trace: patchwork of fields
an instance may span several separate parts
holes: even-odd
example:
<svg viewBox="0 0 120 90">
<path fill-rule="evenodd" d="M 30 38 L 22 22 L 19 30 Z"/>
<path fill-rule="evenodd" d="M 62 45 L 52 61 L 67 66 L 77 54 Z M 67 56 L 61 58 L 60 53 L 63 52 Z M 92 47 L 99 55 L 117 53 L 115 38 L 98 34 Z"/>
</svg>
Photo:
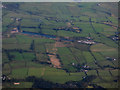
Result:
<svg viewBox="0 0 120 90">
<path fill-rule="evenodd" d="M 113 88 L 118 88 L 118 41 L 117 12 L 117 3 L 74 3 L 42 3 L 44 2 L 38 3 L 28 3 L 22 2 L 24 3 L 3 3 L 3 26 L 2 24 L 3 29 L 2 54 L 2 59 L 3 78 L 5 78 L 3 81 L 3 88 L 28 88 L 37 87 L 35 88 L 42 87 L 40 84 L 36 84 L 36 81 L 41 79 L 45 80 L 46 84 L 44 84 L 48 87 L 55 84 L 64 87 L 68 86 L 70 88 L 92 87 Z M 17 81 L 20 85 L 14 85 Z M 88 78 L 92 76 L 94 78 Z"/>
</svg>

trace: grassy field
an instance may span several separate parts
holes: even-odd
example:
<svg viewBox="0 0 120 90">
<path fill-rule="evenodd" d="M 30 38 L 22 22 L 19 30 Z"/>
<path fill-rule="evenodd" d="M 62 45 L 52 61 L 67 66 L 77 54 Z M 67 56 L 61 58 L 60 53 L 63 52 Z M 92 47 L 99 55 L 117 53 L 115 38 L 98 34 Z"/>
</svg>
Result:
<svg viewBox="0 0 120 90">
<path fill-rule="evenodd" d="M 22 53 L 24 60 L 25 61 L 29 61 L 34 60 L 35 56 L 35 54 L 33 53 Z"/>
<path fill-rule="evenodd" d="M 8 62 L 9 62 L 9 60 L 7 54 L 4 52 L 2 53 L 3 63 Z"/>
<path fill-rule="evenodd" d="M 92 50 L 90 51 L 101 53 L 103 56 L 108 57 L 106 56 L 113 57 L 117 57 L 118 54 L 116 53 L 118 53 L 117 48 L 115 48 L 108 46 L 104 44 L 99 44 L 101 43 L 94 45 L 92 45 L 90 49 Z M 99 48 L 100 47 L 102 48 Z M 114 52 L 114 53 L 113 54 L 113 52 Z"/>
<path fill-rule="evenodd" d="M 40 29 L 38 28 L 21 28 L 22 31 L 31 32 L 39 33 L 40 31 Z"/>
<path fill-rule="evenodd" d="M 36 56 L 37 60 L 43 62 L 47 62 L 49 58 L 48 57 L 46 54 L 37 53 Z"/>
<path fill-rule="evenodd" d="M 5 49 L 9 49 L 7 50 L 12 49 L 17 49 L 30 50 L 30 44 L 19 44 L 15 43 L 17 44 L 4 44 L 3 48 Z"/>
<path fill-rule="evenodd" d="M 64 65 L 68 65 L 73 63 L 77 63 L 77 62 L 71 52 L 67 47 L 59 47 L 58 50 L 58 55 L 59 55 L 61 60 L 63 64 Z M 66 58 L 66 56 L 67 56 L 67 57 Z"/>
<path fill-rule="evenodd" d="M 94 62 L 94 59 L 90 52 L 88 52 L 84 51 L 83 54 L 88 64 L 90 62 Z"/>
<path fill-rule="evenodd" d="M 10 65 L 8 64 L 4 64 L 4 66 L 2 68 L 3 72 L 2 73 L 6 75 L 7 75 L 11 72 L 10 67 Z"/>
<path fill-rule="evenodd" d="M 82 64 L 86 63 L 85 57 L 83 55 L 82 51 L 81 51 L 77 49 L 72 47 L 73 48 L 70 48 L 72 52 L 72 53 L 77 61 L 78 63 Z"/>
<path fill-rule="evenodd" d="M 30 27 L 39 27 L 37 26 L 41 23 L 37 22 L 32 23 L 34 22 L 30 19 L 31 18 L 27 19 L 26 18 L 21 21 L 21 26 Z M 34 29 L 34 31 L 35 31 L 35 30 Z"/>
<path fill-rule="evenodd" d="M 68 73 L 67 73 L 63 70 L 56 69 L 54 68 L 46 67 L 42 67 L 40 68 L 30 68 L 29 71 L 28 75 L 31 76 L 41 77 L 45 79 L 46 80 L 51 81 L 57 83 L 55 82 L 63 84 L 68 81 L 70 80 L 77 81 L 82 80 L 82 77 L 86 75 L 82 72 L 76 73 L 71 73 L 70 77 Z"/>
<path fill-rule="evenodd" d="M 9 76 L 12 78 L 21 79 L 25 79 L 27 76 L 28 69 L 26 68 L 20 68 L 18 69 L 14 69 L 12 70 L 12 74 Z"/>
<path fill-rule="evenodd" d="M 92 81 L 87 83 L 96 85 L 100 86 L 104 88 L 109 87 L 113 88 L 118 86 L 116 81 L 118 76 L 118 47 L 117 42 L 111 37 L 117 37 L 117 27 L 116 27 L 118 23 L 117 19 L 118 17 L 116 12 L 118 12 L 116 3 L 109 3 L 99 2 L 101 3 L 95 2 L 96 3 L 74 2 L 60 3 L 54 2 L 28 3 L 22 2 L 24 3 L 15 2 L 17 3 L 3 3 L 2 14 L 2 36 L 3 34 L 2 41 L 2 64 L 3 74 L 11 78 L 19 81 L 21 83 L 18 86 L 13 84 L 13 80 L 11 83 L 5 82 L 3 86 L 5 87 L 22 88 L 22 87 L 29 88 L 35 83 L 26 81 L 26 78 L 30 76 L 34 76 L 54 83 L 63 84 L 70 81 L 80 81 L 87 76 L 94 75 L 97 77 Z M 53 66 L 51 59 L 48 55 L 55 55 L 55 57 L 59 62 L 61 67 L 59 69 L 54 67 Z M 85 44 L 87 43 L 83 43 L 77 42 L 80 40 L 87 41 L 87 42 L 92 41 L 96 43 L 92 45 Z M 12 29 L 16 28 L 20 31 L 14 33 Z M 109 57 L 116 60 L 107 60 L 107 57 Z M 70 84 L 74 87 L 75 85 Z M 23 31 L 28 32 L 24 33 Z"/>
</svg>

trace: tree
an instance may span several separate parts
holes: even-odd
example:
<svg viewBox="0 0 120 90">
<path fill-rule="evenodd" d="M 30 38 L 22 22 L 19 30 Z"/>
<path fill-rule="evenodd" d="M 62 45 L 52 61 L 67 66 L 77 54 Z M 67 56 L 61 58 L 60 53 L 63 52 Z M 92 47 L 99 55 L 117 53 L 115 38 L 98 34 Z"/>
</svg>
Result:
<svg viewBox="0 0 120 90">
<path fill-rule="evenodd" d="M 35 50 L 34 39 L 31 44 L 30 49 L 34 51 Z"/>
</svg>

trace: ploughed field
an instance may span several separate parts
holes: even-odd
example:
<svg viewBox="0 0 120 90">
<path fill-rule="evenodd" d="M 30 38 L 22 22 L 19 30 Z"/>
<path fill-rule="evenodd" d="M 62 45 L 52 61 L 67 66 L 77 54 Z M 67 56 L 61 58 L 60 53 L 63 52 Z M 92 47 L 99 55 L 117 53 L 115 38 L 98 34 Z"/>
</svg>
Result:
<svg viewBox="0 0 120 90">
<path fill-rule="evenodd" d="M 73 84 L 68 87 L 80 87 L 82 86 L 87 88 L 91 87 L 114 88 L 118 88 L 118 42 L 117 19 L 117 3 L 75 3 L 44 3 L 3 3 L 2 7 L 3 11 L 2 15 L 3 17 L 2 32 L 3 37 L 2 46 L 2 59 L 3 81 L 3 87 L 5 88 L 9 87 L 10 88 L 29 88 L 33 87 L 38 88 L 40 85 L 36 83 L 33 79 L 37 78 L 37 80 L 42 79 L 46 81 L 46 87 L 50 87 L 48 83 L 52 83 L 51 86 L 54 84 L 59 85 L 57 84 L 65 86 L 70 83 Z M 79 81 L 80 85 L 74 83 Z M 89 77 L 94 77 L 90 80 Z M 17 81 L 18 85 L 15 84 Z"/>
</svg>

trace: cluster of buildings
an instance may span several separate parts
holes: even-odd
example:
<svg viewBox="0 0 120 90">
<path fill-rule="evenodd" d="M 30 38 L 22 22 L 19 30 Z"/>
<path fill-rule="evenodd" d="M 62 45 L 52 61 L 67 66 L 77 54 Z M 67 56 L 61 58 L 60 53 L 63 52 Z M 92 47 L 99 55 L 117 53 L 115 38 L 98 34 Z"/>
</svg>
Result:
<svg viewBox="0 0 120 90">
<path fill-rule="evenodd" d="M 119 33 L 116 32 L 115 34 L 117 35 L 113 36 L 112 35 L 112 39 L 116 41 L 119 40 Z"/>
<path fill-rule="evenodd" d="M 23 19 L 19 18 L 11 17 L 11 20 L 14 20 L 19 21 Z"/>
<path fill-rule="evenodd" d="M 112 37 L 113 40 L 119 40 L 119 37 Z"/>
<path fill-rule="evenodd" d="M 2 8 L 6 8 L 6 6 L 2 5 Z"/>
<path fill-rule="evenodd" d="M 88 44 L 92 45 L 90 44 L 94 44 L 97 43 L 91 40 L 80 40 L 77 42 L 81 43 Z"/>
<path fill-rule="evenodd" d="M 107 57 L 106 58 L 108 60 L 113 61 L 117 60 L 115 58 Z"/>
<path fill-rule="evenodd" d="M 18 28 L 12 28 L 14 29 L 10 32 L 13 34 L 14 33 L 18 33 L 18 31 L 19 33 Z"/>
</svg>

